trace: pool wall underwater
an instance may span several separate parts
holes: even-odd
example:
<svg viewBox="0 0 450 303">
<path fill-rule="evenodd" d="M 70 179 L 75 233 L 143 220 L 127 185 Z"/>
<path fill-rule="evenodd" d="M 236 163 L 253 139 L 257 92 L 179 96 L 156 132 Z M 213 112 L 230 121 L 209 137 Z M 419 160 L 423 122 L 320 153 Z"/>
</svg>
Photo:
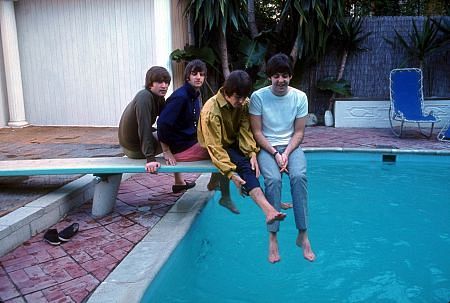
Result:
<svg viewBox="0 0 450 303">
<path fill-rule="evenodd" d="M 209 175 L 203 175 L 198 179 L 196 187 L 185 194 L 151 231 L 120 264 L 95 291 L 88 302 L 139 302 L 148 287 L 168 258 L 187 232 L 195 218 L 201 211 L 204 205 L 214 195 L 206 190 L 206 184 L 209 179 Z M 450 169 L 450 152 L 435 151 L 429 152 L 419 152 L 391 150 L 369 150 L 317 149 L 305 149 L 308 161 L 324 161 L 351 160 L 355 159 L 373 162 L 399 163 L 413 161 L 417 161 L 442 165 L 446 169 Z"/>
</svg>

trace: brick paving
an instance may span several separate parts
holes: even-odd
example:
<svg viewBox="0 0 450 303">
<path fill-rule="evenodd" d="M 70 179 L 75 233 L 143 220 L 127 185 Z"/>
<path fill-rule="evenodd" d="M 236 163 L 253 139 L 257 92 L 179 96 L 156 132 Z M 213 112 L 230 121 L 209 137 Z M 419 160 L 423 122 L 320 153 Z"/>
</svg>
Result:
<svg viewBox="0 0 450 303">
<path fill-rule="evenodd" d="M 9 160 L 72 157 L 90 157 L 119 156 L 123 155 L 119 146 L 116 128 L 68 127 L 44 127 L 33 126 L 24 128 L 0 128 L 0 160 Z M 80 176 L 73 175 L 58 175 L 56 176 L 40 176 L 5 178 L 0 177 L 0 188 L 1 192 L 0 217 L 74 180 Z"/>
<path fill-rule="evenodd" d="M 58 246 L 53 246 L 43 241 L 43 232 L 37 235 L 14 250 L 0 258 L 0 302 L 83 302 L 117 265 L 166 213 L 182 194 L 171 194 L 172 176 L 168 174 L 151 175 L 147 174 L 138 174 L 121 183 L 114 213 L 100 219 L 91 217 L 91 204 L 87 203 L 70 213 L 53 227 L 60 230 L 74 222 L 80 223 L 80 230 L 70 241 Z M 69 157 L 121 156 L 121 152 L 117 141 L 116 128 L 31 127 L 20 129 L 0 129 L 0 160 Z M 323 127 L 307 128 L 303 147 L 336 147 L 371 148 L 391 146 L 392 148 L 422 150 L 450 150 L 450 144 L 437 141 L 434 137 L 428 141 L 414 131 L 410 131 L 406 139 L 399 139 L 393 136 L 389 129 L 339 129 Z M 38 179 L 29 178 L 25 180 L 17 179 L 6 183 L 0 179 L 0 201 L 2 205 L 14 199 L 14 203 L 10 203 L 9 210 L 13 209 L 15 204 L 26 203 L 72 180 L 74 176 L 59 177 L 49 176 Z M 186 180 L 196 180 L 198 174 L 186 174 Z M 11 188 L 16 188 L 15 192 L 10 192 Z M 49 182 L 53 186 L 44 186 Z"/>
</svg>

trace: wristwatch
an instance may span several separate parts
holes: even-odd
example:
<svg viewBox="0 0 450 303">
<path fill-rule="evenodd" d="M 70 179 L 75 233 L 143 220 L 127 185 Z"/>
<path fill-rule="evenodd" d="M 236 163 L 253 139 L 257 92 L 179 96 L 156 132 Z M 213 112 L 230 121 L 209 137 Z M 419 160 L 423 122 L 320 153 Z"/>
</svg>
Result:
<svg viewBox="0 0 450 303">
<path fill-rule="evenodd" d="M 279 152 L 277 150 L 271 155 L 275 158 L 278 153 L 279 155 Z"/>
</svg>

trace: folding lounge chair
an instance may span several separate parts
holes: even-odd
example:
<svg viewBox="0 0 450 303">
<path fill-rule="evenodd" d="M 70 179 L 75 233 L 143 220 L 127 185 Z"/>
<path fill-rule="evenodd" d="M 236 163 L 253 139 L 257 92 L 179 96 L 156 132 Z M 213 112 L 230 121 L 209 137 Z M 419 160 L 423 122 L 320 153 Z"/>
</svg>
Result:
<svg viewBox="0 0 450 303">
<path fill-rule="evenodd" d="M 437 135 L 437 139 L 441 141 L 445 141 L 450 142 L 450 120 L 448 120 L 446 124 Z"/>
<path fill-rule="evenodd" d="M 428 138 L 432 135 L 435 123 L 441 120 L 431 112 L 427 114 L 424 111 L 424 105 L 422 77 L 422 71 L 417 68 L 405 68 L 401 69 L 395 69 L 390 72 L 390 100 L 389 119 L 392 132 L 398 137 L 402 137 L 404 123 L 417 123 L 421 134 Z M 421 127 L 421 123 L 431 123 L 431 129 L 429 135 L 424 133 Z"/>
</svg>

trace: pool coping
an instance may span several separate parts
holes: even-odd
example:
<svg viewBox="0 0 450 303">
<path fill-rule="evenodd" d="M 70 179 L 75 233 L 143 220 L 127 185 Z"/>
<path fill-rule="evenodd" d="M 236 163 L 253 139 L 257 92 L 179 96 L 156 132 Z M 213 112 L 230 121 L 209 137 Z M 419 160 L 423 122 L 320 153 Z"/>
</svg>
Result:
<svg viewBox="0 0 450 303">
<path fill-rule="evenodd" d="M 305 147 L 301 149 L 306 153 L 323 152 L 344 152 L 367 153 L 382 153 L 403 154 L 410 154 L 433 155 L 450 155 L 450 150 L 435 150 L 425 149 L 421 150 L 417 149 L 400 149 L 394 146 L 383 146 L 382 148 L 380 144 L 380 148 L 356 148 L 324 147 L 319 148 L 311 147 Z M 450 149 L 450 143 L 449 146 Z"/>
<path fill-rule="evenodd" d="M 181 241 L 208 200 L 213 196 L 213 192 L 207 191 L 206 187 L 210 174 L 202 174 L 197 181 L 197 186 L 184 194 L 154 228 L 149 232 L 96 289 L 89 298 L 87 303 L 126 303 L 140 302 L 145 292 L 180 241 Z M 402 150 L 395 148 L 377 148 L 373 149 L 353 148 L 303 148 L 304 153 L 327 152 L 383 153 L 396 154 L 446 155 L 450 157 L 450 150 Z"/>
<path fill-rule="evenodd" d="M 196 180 L 197 186 L 184 194 L 153 228 L 135 247 L 94 291 L 86 302 L 90 303 L 130 302 L 140 302 L 146 290 L 179 243 L 188 231 L 197 216 L 201 211 L 206 203 L 214 196 L 214 191 L 208 191 L 206 187 L 210 174 L 203 174 Z"/>
</svg>

